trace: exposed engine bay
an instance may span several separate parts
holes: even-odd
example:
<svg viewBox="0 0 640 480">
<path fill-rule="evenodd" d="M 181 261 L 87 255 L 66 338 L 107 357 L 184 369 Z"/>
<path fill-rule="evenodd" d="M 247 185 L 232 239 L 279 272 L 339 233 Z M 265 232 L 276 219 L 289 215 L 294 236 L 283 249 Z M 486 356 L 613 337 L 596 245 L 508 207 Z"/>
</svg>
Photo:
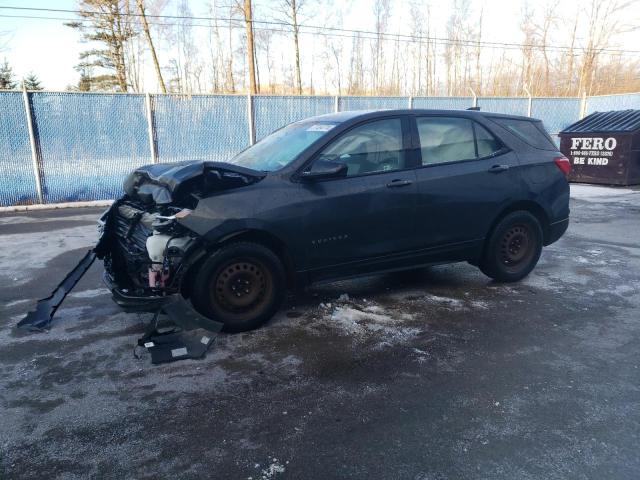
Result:
<svg viewBox="0 0 640 480">
<path fill-rule="evenodd" d="M 115 203 L 110 220 L 112 230 L 109 241 L 114 245 L 104 254 L 105 270 L 111 279 L 121 290 L 141 295 L 148 294 L 152 295 L 178 293 L 180 285 L 179 281 L 185 255 L 198 241 L 195 234 L 178 224 L 176 220 L 189 214 L 191 210 L 172 207 L 157 207 L 150 211 L 145 210 L 145 206 L 130 200 Z"/>
</svg>

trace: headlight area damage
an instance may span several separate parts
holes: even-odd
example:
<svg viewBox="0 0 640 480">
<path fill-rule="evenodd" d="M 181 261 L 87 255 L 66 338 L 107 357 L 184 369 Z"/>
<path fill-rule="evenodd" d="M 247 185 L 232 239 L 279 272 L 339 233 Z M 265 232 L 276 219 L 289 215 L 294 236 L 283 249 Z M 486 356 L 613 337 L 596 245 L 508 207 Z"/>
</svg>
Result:
<svg viewBox="0 0 640 480">
<path fill-rule="evenodd" d="M 194 333 L 198 328 L 217 333 L 222 329 L 223 324 L 198 313 L 182 295 L 182 287 L 186 272 L 211 249 L 204 238 L 182 225 L 181 221 L 197 208 L 200 199 L 220 191 L 255 183 L 264 177 L 263 173 L 228 164 L 215 162 L 181 162 L 172 164 L 159 164 L 142 167 L 130 174 L 124 182 L 125 195 L 114 202 L 99 220 L 100 237 L 98 242 L 47 298 L 39 300 L 35 310 L 30 312 L 18 323 L 18 327 L 34 331 L 44 330 L 50 327 L 54 314 L 67 295 L 87 271 L 96 258 L 101 259 L 105 266 L 104 280 L 117 304 L 126 312 L 147 312 L 155 314 L 139 344 L 147 348 L 151 354 L 153 364 L 188 358 L 200 358 L 205 354 L 212 340 L 211 334 Z M 158 328 L 159 320 L 164 313 L 172 328 Z"/>
</svg>

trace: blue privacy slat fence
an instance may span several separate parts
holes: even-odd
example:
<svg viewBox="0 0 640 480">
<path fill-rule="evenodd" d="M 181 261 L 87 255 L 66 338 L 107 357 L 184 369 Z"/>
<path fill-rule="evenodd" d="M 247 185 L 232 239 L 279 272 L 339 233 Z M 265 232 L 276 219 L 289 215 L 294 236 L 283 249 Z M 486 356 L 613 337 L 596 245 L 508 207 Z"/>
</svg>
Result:
<svg viewBox="0 0 640 480">
<path fill-rule="evenodd" d="M 120 196 L 123 177 L 134 168 L 147 163 L 200 159 L 223 161 L 282 126 L 304 118 L 336 111 L 404 108 L 465 109 L 477 104 L 484 111 L 532 116 L 543 120 L 548 130 L 554 134 L 592 111 L 640 108 L 640 94 L 613 95 L 587 98 L 531 98 L 482 97 L 475 100 L 471 97 L 391 97 L 325 96 L 167 95 L 31 92 L 27 94 L 12 91 L 0 93 L 0 206 L 38 203 L 38 184 L 42 189 L 42 203 L 111 199 Z M 32 152 L 30 134 L 36 148 Z M 33 127 L 29 131 L 28 117 Z"/>
<path fill-rule="evenodd" d="M 42 174 L 42 190 L 45 203 L 109 199 L 121 195 L 122 178 L 133 169 L 149 162 L 150 152 L 143 96 L 135 95 L 78 94 L 66 93 L 39 93 L 30 95 L 34 132 L 39 148 L 39 157 Z"/>
<path fill-rule="evenodd" d="M 0 95 L 0 205 L 30 204 L 37 202 L 36 184 L 32 160 L 23 95 L 18 92 L 5 92 Z"/>
<path fill-rule="evenodd" d="M 312 97 L 298 96 L 255 96 L 253 99 L 253 107 L 255 122 L 256 140 L 260 140 L 275 130 L 290 123 L 309 117 L 333 112 L 335 109 L 335 97 L 323 96 Z"/>
<path fill-rule="evenodd" d="M 151 99 L 157 156 L 160 162 L 169 162 L 185 160 L 208 160 L 221 161 L 226 160 L 249 145 L 249 134 L 247 100 L 247 96 L 225 96 L 221 95 L 199 96 L 160 96 L 152 95 Z"/>
</svg>

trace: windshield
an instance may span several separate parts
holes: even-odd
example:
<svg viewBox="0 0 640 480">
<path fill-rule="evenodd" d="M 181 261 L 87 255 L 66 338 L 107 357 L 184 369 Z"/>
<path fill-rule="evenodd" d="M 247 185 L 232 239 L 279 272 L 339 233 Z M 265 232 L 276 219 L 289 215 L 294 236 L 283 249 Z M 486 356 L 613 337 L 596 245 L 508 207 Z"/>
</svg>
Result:
<svg viewBox="0 0 640 480">
<path fill-rule="evenodd" d="M 241 152 L 229 162 L 241 166 L 261 171 L 276 171 L 291 163 L 298 155 L 315 141 L 337 125 L 336 123 L 318 122 L 296 122 L 274 132 L 257 143 Z"/>
</svg>

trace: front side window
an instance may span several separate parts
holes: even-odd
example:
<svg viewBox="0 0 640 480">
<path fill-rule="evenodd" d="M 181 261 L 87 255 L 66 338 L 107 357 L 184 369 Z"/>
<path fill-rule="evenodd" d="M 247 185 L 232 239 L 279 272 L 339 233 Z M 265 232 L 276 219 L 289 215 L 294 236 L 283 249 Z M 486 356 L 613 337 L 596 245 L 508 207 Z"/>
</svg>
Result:
<svg viewBox="0 0 640 480">
<path fill-rule="evenodd" d="M 347 176 L 353 176 L 379 172 L 403 169 L 406 165 L 406 157 L 402 142 L 402 127 L 400 119 L 385 119 L 368 123 L 350 130 L 333 142 L 321 152 L 318 158 L 348 165 Z"/>
<path fill-rule="evenodd" d="M 288 165 L 309 146 L 336 126 L 336 123 L 303 121 L 291 124 L 274 132 L 250 147 L 241 152 L 229 162 L 234 164 L 260 171 L 276 171 Z"/>
<path fill-rule="evenodd" d="M 476 158 L 476 153 L 473 128 L 471 120 L 460 118 L 436 117 L 418 117 L 416 120 L 421 148 L 422 164 L 427 165 L 472 159 Z"/>
</svg>

